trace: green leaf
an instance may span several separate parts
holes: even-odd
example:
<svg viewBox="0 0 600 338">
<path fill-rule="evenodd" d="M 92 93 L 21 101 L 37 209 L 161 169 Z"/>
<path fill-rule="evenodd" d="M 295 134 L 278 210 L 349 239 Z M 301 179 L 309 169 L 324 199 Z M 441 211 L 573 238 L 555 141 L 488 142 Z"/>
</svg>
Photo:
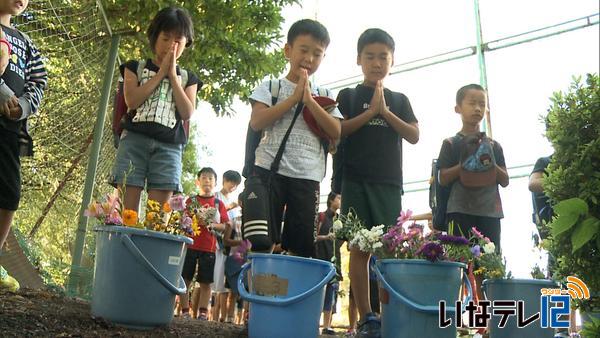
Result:
<svg viewBox="0 0 600 338">
<path fill-rule="evenodd" d="M 560 215 L 550 223 L 552 234 L 555 237 L 568 230 L 576 223 L 579 218 L 579 214 L 569 213 Z"/>
<path fill-rule="evenodd" d="M 587 203 L 583 200 L 579 198 L 569 198 L 571 199 L 564 200 L 555 205 L 553 209 L 559 215 L 572 214 L 583 215 L 587 214 L 589 210 Z"/>
<path fill-rule="evenodd" d="M 572 246 L 572 252 L 574 253 L 595 236 L 596 236 L 600 228 L 600 220 L 592 216 L 587 218 L 577 226 L 571 238 Z"/>
</svg>

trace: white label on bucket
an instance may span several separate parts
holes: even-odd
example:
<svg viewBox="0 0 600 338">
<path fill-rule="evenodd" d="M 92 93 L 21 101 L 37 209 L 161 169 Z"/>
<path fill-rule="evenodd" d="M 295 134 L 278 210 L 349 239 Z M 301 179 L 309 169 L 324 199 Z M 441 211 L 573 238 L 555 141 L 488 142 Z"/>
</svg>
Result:
<svg viewBox="0 0 600 338">
<path fill-rule="evenodd" d="M 180 257 L 176 256 L 169 256 L 168 263 L 170 265 L 177 265 L 177 267 L 180 263 Z"/>
</svg>

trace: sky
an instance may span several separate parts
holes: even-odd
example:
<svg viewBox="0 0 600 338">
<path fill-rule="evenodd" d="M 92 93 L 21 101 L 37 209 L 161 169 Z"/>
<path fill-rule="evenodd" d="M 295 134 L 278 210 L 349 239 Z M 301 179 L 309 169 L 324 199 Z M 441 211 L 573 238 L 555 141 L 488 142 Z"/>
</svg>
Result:
<svg viewBox="0 0 600 338">
<path fill-rule="evenodd" d="M 510 176 L 515 176 L 501 193 L 505 217 L 502 221 L 502 245 L 509 269 L 515 277 L 528 278 L 532 265 L 545 260 L 534 251 L 531 235 L 535 228 L 531 220 L 531 196 L 527 188 L 528 176 L 537 158 L 552 154 L 552 147 L 543 135 L 545 129 L 540 117 L 546 115 L 553 92 L 568 89 L 573 76 L 599 71 L 599 25 L 589 27 L 527 43 L 485 53 L 493 138 L 502 145 Z M 356 41 L 361 32 L 372 27 L 384 29 L 396 40 L 395 65 L 475 45 L 476 41 L 474 6 L 471 0 L 436 1 L 334 0 L 310 0 L 283 10 L 285 21 L 281 29 L 284 36 L 293 22 L 303 18 L 317 19 L 327 27 L 331 38 L 325 58 L 313 79 L 316 83 L 334 86 L 336 81 L 360 75 L 360 67 L 356 65 Z M 427 184 L 422 183 L 430 177 L 432 159 L 437 157 L 442 140 L 460 131 L 460 118 L 454 111 L 456 89 L 468 83 L 479 83 L 480 78 L 477 57 L 466 58 L 389 76 L 384 82 L 385 87 L 406 94 L 419 121 L 420 139 L 417 145 L 404 144 L 403 164 L 404 182 L 420 182 L 406 185 L 403 206 L 417 213 L 429 212 Z M 598 1 L 480 0 L 483 41 L 490 41 L 599 13 Z M 212 166 L 219 175 L 230 169 L 241 171 L 243 163 L 245 135 L 251 109 L 248 104 L 237 101 L 232 108 L 238 113 L 233 117 L 217 117 L 207 103 L 200 102 L 194 120 L 200 131 L 200 143 L 205 144 L 212 150 L 212 155 L 200 154 L 200 166 Z M 321 195 L 329 193 L 331 167 L 321 185 Z"/>
</svg>

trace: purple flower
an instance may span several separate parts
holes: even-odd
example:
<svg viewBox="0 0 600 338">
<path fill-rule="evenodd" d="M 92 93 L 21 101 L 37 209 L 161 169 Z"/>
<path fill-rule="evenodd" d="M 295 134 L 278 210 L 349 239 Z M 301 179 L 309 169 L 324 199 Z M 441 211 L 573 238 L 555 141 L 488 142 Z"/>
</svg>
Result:
<svg viewBox="0 0 600 338">
<path fill-rule="evenodd" d="M 481 254 L 481 247 L 479 245 L 475 245 L 470 249 L 474 257 L 478 258 Z"/>
<path fill-rule="evenodd" d="M 424 256 L 428 261 L 434 262 L 442 258 L 443 256 L 443 248 L 440 244 L 433 242 L 429 242 L 425 244 L 417 251 L 417 254 Z"/>
<path fill-rule="evenodd" d="M 469 244 L 469 240 L 464 237 L 460 236 L 443 235 L 439 235 L 438 238 L 442 243 L 446 244 L 467 245 Z"/>
</svg>

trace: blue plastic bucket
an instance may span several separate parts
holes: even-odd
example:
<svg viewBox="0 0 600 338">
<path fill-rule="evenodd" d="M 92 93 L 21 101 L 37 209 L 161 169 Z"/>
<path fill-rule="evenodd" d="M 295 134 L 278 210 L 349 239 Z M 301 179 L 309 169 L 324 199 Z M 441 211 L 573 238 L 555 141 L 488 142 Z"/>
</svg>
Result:
<svg viewBox="0 0 600 338">
<path fill-rule="evenodd" d="M 374 268 L 380 283 L 381 321 L 381 332 L 383 338 L 402 337 L 421 337 L 456 338 L 455 303 L 458 299 L 463 279 L 466 283 L 469 295 L 465 302 L 469 301 L 472 293 L 471 286 L 465 273 L 466 265 L 461 263 L 453 262 L 431 262 L 423 260 L 384 259 L 378 260 Z M 452 324 L 446 328 L 439 328 L 439 303 L 442 299 L 446 302 L 446 318 L 452 319 Z"/>
<path fill-rule="evenodd" d="M 528 318 L 541 310 L 541 288 L 558 288 L 559 284 L 550 280 L 522 279 L 485 279 L 482 284 L 482 288 L 486 299 L 491 301 L 498 300 L 524 300 L 524 318 Z M 508 320 L 504 328 L 499 328 L 499 323 L 502 316 L 492 316 L 489 327 L 490 338 L 506 338 L 523 337 L 550 338 L 554 337 L 554 328 L 542 328 L 541 323 L 539 319 L 524 328 L 517 328 L 517 318 L 515 313 L 515 316 L 509 316 Z M 491 307 L 490 311 L 494 310 Z"/>
<path fill-rule="evenodd" d="M 238 290 L 241 297 L 250 302 L 248 325 L 249 337 L 272 338 L 288 337 L 295 338 L 317 337 L 319 332 L 319 320 L 323 305 L 325 292 L 325 286 L 335 275 L 335 266 L 329 262 L 321 260 L 290 256 L 267 254 L 249 254 L 250 262 L 244 265 L 238 279 Z M 259 284 L 266 285 L 264 281 L 268 281 L 272 291 L 263 296 L 256 293 L 259 288 Z M 247 291 L 243 280 L 249 268 L 249 276 L 250 292 Z"/>
<path fill-rule="evenodd" d="M 186 244 L 193 244 L 191 238 L 152 231 L 120 226 L 100 226 L 93 229 L 97 232 L 96 243 L 96 254 L 91 309 L 92 317 L 100 317 L 121 326 L 142 329 L 148 329 L 169 324 L 172 319 L 176 295 L 184 294 L 187 290 L 181 274 L 186 251 Z"/>
</svg>

